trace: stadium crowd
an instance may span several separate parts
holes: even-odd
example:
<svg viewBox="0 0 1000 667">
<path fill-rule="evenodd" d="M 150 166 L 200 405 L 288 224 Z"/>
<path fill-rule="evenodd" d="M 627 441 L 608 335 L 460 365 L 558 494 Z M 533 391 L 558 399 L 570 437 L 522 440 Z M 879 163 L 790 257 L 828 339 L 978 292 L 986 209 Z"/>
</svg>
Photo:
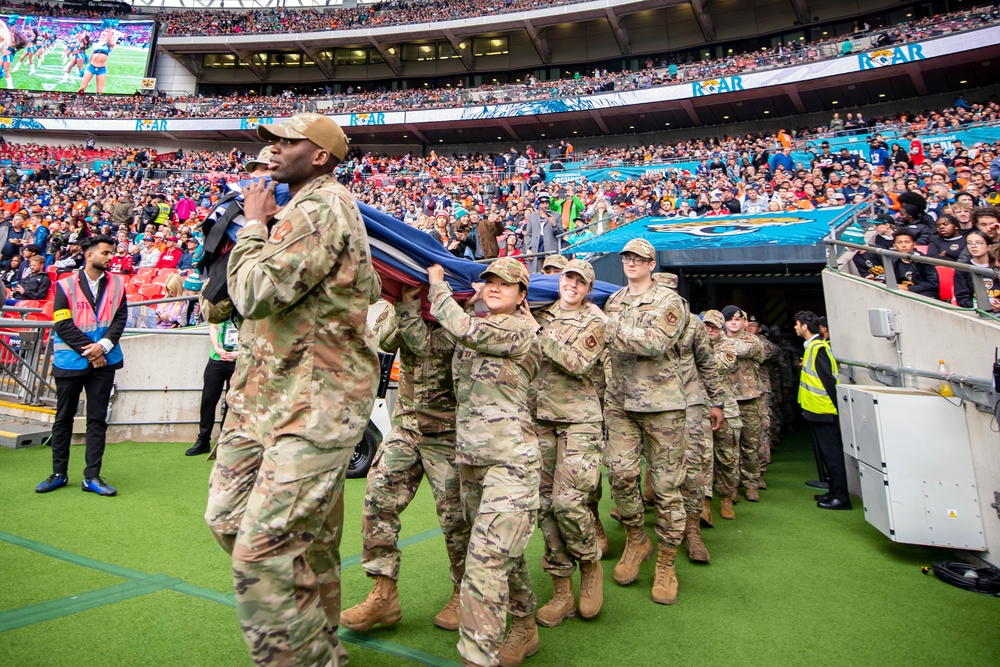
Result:
<svg viewBox="0 0 1000 667">
<path fill-rule="evenodd" d="M 20 91 L 1 91 L 0 102 L 4 114 L 21 117 L 153 118 L 218 117 L 279 117 L 305 111 L 351 112 L 358 113 L 458 107 L 592 95 L 603 92 L 636 90 L 690 80 L 702 80 L 803 63 L 842 55 L 843 38 L 833 38 L 825 43 L 791 43 L 756 52 L 733 55 L 718 59 L 695 61 L 694 56 L 647 58 L 642 70 L 575 72 L 571 77 L 541 82 L 530 74 L 524 75 L 521 85 L 489 84 L 473 88 L 416 88 L 400 90 L 356 90 L 350 87 L 343 93 L 304 94 L 290 89 L 274 96 L 238 93 L 228 96 L 208 98 L 201 96 L 81 96 L 59 92 L 37 94 Z M 857 45 L 866 47 L 870 43 L 885 46 L 977 28 L 1000 20 L 1000 13 L 984 10 L 972 10 L 897 25 L 880 33 L 877 39 L 867 37 Z M 216 20 L 203 12 L 190 11 L 206 20 Z M 301 10 L 295 14 L 308 15 L 311 10 Z M 292 13 L 281 13 L 288 20 Z M 824 44 L 838 48 L 823 49 Z"/>
<path fill-rule="evenodd" d="M 573 4 L 573 0 L 495 0 L 485 4 L 468 0 L 443 0 L 423 2 L 405 2 L 401 0 L 391 0 L 374 5 L 364 5 L 351 8 L 298 9 L 293 12 L 272 8 L 247 11 L 220 10 L 209 12 L 194 10 L 165 12 L 164 34 L 182 36 L 236 34 L 287 33 L 381 27 L 421 23 L 433 23 L 471 17 L 526 11 L 569 4 Z M 965 24 L 964 16 L 968 12 L 958 12 L 948 15 L 930 17 L 895 27 L 903 36 L 914 31 L 934 35 L 975 26 L 975 18 L 972 24 Z M 839 44 L 843 39 L 832 38 L 832 42 Z"/>
<path fill-rule="evenodd" d="M 935 144 L 933 135 L 912 136 L 909 150 L 872 133 L 862 155 L 845 150 L 835 153 L 814 137 L 810 164 L 798 163 L 791 157 L 791 134 L 689 140 L 651 146 L 594 148 L 579 156 L 565 140 L 538 152 L 531 145 L 499 154 L 392 156 L 353 151 L 337 169 L 337 177 L 358 199 L 429 233 L 455 255 L 477 258 L 554 252 L 642 216 L 691 217 L 745 213 L 807 210 L 870 201 L 899 218 L 893 223 L 911 230 L 917 245 L 945 244 L 950 257 L 961 255 L 936 228 L 937 218 L 954 216 L 954 228 L 939 231 L 963 236 L 975 230 L 984 209 L 1000 204 L 1000 141 L 969 146 Z M 59 271 L 80 260 L 70 241 L 100 232 L 116 235 L 134 267 L 191 268 L 185 250 L 197 255 L 198 223 L 234 180 L 241 178 L 246 157 L 239 151 L 175 151 L 167 154 L 137 147 L 52 146 L 9 143 L 0 144 L 2 229 L 8 230 L 0 264 L 7 271 L 15 254 L 23 257 L 12 287 L 29 267 L 28 245 Z M 645 177 L 616 181 L 589 182 L 583 172 L 545 170 L 573 157 L 582 157 L 597 167 L 666 164 Z M 960 112 L 951 109 L 904 116 L 894 120 L 909 131 L 935 126 L 938 118 L 956 118 Z M 1000 105 L 970 105 L 978 118 L 998 119 Z M 155 260 L 142 252 L 148 238 L 160 253 Z M 670 166 L 671 159 L 698 163 L 694 169 Z M 987 242 L 996 243 L 998 231 L 987 224 Z M 538 263 L 529 257 L 524 260 L 533 270 Z M 847 123 L 860 120 L 848 113 Z"/>
</svg>

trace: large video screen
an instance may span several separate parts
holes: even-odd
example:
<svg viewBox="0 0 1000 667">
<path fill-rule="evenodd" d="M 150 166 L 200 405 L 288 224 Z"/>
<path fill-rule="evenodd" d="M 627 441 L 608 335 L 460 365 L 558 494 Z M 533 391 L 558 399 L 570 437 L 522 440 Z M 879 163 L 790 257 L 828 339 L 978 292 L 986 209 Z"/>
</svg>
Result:
<svg viewBox="0 0 1000 667">
<path fill-rule="evenodd" d="M 117 94 L 132 94 L 139 90 L 148 68 L 155 27 L 154 21 L 120 21 L 112 19 L 83 19 L 17 15 L 2 15 L 0 19 L 0 52 L 3 68 L 0 88 L 25 90 Z"/>
</svg>

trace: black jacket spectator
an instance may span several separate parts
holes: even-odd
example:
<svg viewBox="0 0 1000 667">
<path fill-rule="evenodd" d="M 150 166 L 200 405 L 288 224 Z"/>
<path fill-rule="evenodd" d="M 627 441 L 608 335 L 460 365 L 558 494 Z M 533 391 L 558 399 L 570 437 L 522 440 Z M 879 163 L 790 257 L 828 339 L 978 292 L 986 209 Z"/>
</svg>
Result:
<svg viewBox="0 0 1000 667">
<path fill-rule="evenodd" d="M 907 262 L 901 259 L 894 259 L 893 263 L 896 280 L 898 285 L 907 287 L 908 291 L 935 299 L 939 299 L 939 279 L 937 271 L 932 265 L 915 262 Z"/>
<path fill-rule="evenodd" d="M 22 293 L 14 293 L 19 300 L 46 300 L 51 284 L 51 279 L 45 271 L 40 273 L 28 274 L 19 282 L 19 286 L 24 289 Z"/>
</svg>

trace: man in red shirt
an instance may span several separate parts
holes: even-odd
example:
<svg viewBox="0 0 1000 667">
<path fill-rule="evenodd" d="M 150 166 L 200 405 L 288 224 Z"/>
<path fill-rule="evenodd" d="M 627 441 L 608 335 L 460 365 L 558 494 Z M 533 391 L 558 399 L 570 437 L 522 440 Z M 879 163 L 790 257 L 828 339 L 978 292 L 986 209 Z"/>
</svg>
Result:
<svg viewBox="0 0 1000 667">
<path fill-rule="evenodd" d="M 169 237 L 167 240 L 168 246 L 161 254 L 156 266 L 157 269 L 168 268 L 176 268 L 180 260 L 183 253 L 182 249 L 178 247 L 178 237 Z"/>
</svg>

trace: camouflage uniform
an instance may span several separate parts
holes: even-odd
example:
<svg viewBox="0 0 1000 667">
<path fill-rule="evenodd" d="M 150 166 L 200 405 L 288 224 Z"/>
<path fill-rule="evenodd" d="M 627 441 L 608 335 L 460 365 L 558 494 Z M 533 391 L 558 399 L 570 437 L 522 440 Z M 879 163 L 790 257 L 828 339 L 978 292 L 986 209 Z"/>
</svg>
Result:
<svg viewBox="0 0 1000 667">
<path fill-rule="evenodd" d="M 458 650 L 465 661 L 486 667 L 496 665 L 505 630 L 507 607 L 514 617 L 527 618 L 534 613 L 536 605 L 524 552 L 533 530 L 539 502 L 539 451 L 528 405 L 528 387 L 538 373 L 538 355 L 530 325 L 519 315 L 499 315 L 479 318 L 468 315 L 451 297 L 451 289 L 444 281 L 430 286 L 431 313 L 458 341 L 452 369 L 458 398 L 456 460 L 460 466 L 463 503 L 471 531 L 461 592 Z"/>
<path fill-rule="evenodd" d="M 789 433 L 793 433 L 797 414 L 796 384 L 802 355 L 800 347 L 794 346 L 790 340 L 782 337 L 779 344 L 782 353 L 782 360 L 780 365 L 783 391 L 781 399 L 782 430 Z"/>
<path fill-rule="evenodd" d="M 576 569 L 576 561 L 589 562 L 600 560 L 593 515 L 586 506 L 600 484 L 600 456 L 603 438 L 601 404 L 592 378 L 594 366 L 604 349 L 604 324 L 600 318 L 585 308 L 567 312 L 556 303 L 533 313 L 544 330 L 537 339 L 541 362 L 538 380 L 533 384 L 535 425 L 541 456 L 541 474 L 539 523 L 545 542 L 544 569 L 553 576 L 570 577 Z"/>
<path fill-rule="evenodd" d="M 278 214 L 271 229 L 252 221 L 241 230 L 228 264 L 229 290 L 235 309 L 256 325 L 254 335 L 240 338 L 250 344 L 242 406 L 233 406 L 246 444 L 222 443 L 212 481 L 254 477 L 253 486 L 230 516 L 243 512 L 232 555 L 238 617 L 254 663 L 261 665 L 343 665 L 348 658 L 336 634 L 340 610 L 340 541 L 343 518 L 343 486 L 346 469 L 369 418 L 376 389 L 378 363 L 374 336 L 366 323 L 367 309 L 379 296 L 381 283 L 372 266 L 364 224 L 350 193 L 330 174 L 311 179 Z M 208 522 L 218 522 L 222 484 L 211 489 Z M 252 463 L 257 470 L 229 469 L 230 452 L 254 450 L 238 460 Z"/>
<path fill-rule="evenodd" d="M 632 296 L 627 286 L 611 296 L 604 307 L 609 317 L 605 331 L 606 344 L 609 351 L 610 373 L 605 402 L 605 419 L 608 432 L 608 475 L 613 497 L 624 526 L 641 527 L 644 522 L 644 510 L 639 485 L 641 458 L 644 447 L 655 496 L 656 532 L 661 546 L 676 547 L 682 542 L 686 518 L 680 487 L 684 477 L 684 436 L 686 403 L 682 378 L 679 371 L 677 345 L 686 327 L 689 314 L 687 305 L 680 296 L 663 282 L 656 280 L 644 294 Z"/>
<path fill-rule="evenodd" d="M 758 455 L 761 433 L 760 397 L 761 393 L 758 376 L 760 363 L 763 358 L 763 347 L 757 337 L 744 331 L 735 337 L 724 334 L 715 347 L 717 351 L 735 357 L 735 364 L 730 376 L 738 404 L 742 426 L 739 437 L 739 456 L 740 482 L 748 489 L 757 490 L 760 474 Z"/>
<path fill-rule="evenodd" d="M 603 417 L 609 369 L 608 353 L 606 346 L 595 361 L 591 371 L 590 376 L 600 403 L 601 415 L 601 425 L 602 435 L 600 443 L 600 462 L 603 469 L 607 468 L 608 462 L 607 458 L 608 452 L 607 447 L 608 435 L 606 423 Z M 587 499 L 587 504 L 596 510 L 596 506 L 603 496 L 603 485 L 599 478 L 597 486 Z"/>
<path fill-rule="evenodd" d="M 779 351 L 769 340 L 762 336 L 757 336 L 763 350 L 763 360 L 758 372 L 761 395 L 759 402 L 761 415 L 761 436 L 758 457 L 761 475 L 765 472 L 771 460 L 771 454 L 774 418 L 772 414 L 772 394 L 771 369 L 777 362 Z"/>
<path fill-rule="evenodd" d="M 739 450 L 740 432 L 742 428 L 739 406 L 736 400 L 732 383 L 732 374 L 736 369 L 737 357 L 731 352 L 724 351 L 725 333 L 717 341 L 712 341 L 712 347 L 720 374 L 723 390 L 723 413 L 727 421 L 721 428 L 713 432 L 714 468 L 714 483 L 716 489 L 722 497 L 730 497 L 736 492 L 739 481 Z M 713 322 L 720 329 L 724 329 L 724 321 L 719 311 L 709 311 L 717 314 L 717 321 Z M 710 315 L 705 313 L 706 321 Z"/>
<path fill-rule="evenodd" d="M 776 349 L 775 359 L 768 365 L 770 373 L 772 391 L 770 395 L 771 411 L 771 437 L 772 449 L 780 441 L 785 423 L 783 408 L 786 396 L 790 394 L 793 382 L 793 372 L 788 362 L 788 356 L 786 352 L 780 345 L 776 337 L 778 329 L 772 328 L 775 333 L 771 337 L 771 342 Z"/>
<path fill-rule="evenodd" d="M 711 488 L 713 460 L 713 443 L 710 419 L 710 406 L 723 407 L 723 385 L 709 338 L 702 321 L 695 317 L 690 317 L 679 344 L 679 368 L 684 384 L 684 391 L 687 402 L 686 415 L 685 479 L 681 489 L 687 515 L 700 514 L 704 504 L 705 490 Z"/>
<path fill-rule="evenodd" d="M 256 394 L 246 395 L 246 383 L 249 371 L 255 328 L 254 321 L 244 319 L 240 322 L 238 340 L 239 351 L 235 368 L 226 397 L 227 413 L 215 451 L 216 461 L 210 474 L 208 503 L 205 519 L 217 541 L 228 553 L 232 553 L 249 496 L 253 488 L 260 465 L 263 449 L 249 437 L 248 432 L 256 430 Z"/>
<path fill-rule="evenodd" d="M 398 302 L 380 315 L 375 327 L 380 347 L 388 351 L 400 350 L 400 371 L 398 396 L 393 416 L 393 430 L 381 446 L 367 479 L 362 533 L 363 537 L 362 565 L 368 574 L 398 580 L 401 553 L 397 545 L 400 531 L 400 514 L 412 500 L 425 473 L 431 487 L 448 554 L 452 581 L 457 584 L 461 581 L 469 535 L 469 528 L 461 507 L 460 479 L 455 457 L 455 400 L 451 364 L 456 345 L 453 337 L 444 328 L 421 319 L 421 305 L 418 301 Z"/>
</svg>

